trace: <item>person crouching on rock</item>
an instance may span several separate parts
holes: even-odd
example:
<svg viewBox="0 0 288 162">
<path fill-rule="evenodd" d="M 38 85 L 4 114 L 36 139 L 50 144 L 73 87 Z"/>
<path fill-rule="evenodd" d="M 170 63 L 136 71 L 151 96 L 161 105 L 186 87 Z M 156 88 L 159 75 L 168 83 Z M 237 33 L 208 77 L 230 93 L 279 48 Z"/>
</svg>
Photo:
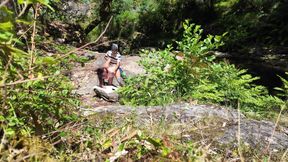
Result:
<svg viewBox="0 0 288 162">
<path fill-rule="evenodd" d="M 121 76 L 121 71 L 123 74 L 123 71 L 120 66 L 121 62 L 121 55 L 118 51 L 118 45 L 116 44 L 112 44 L 111 50 L 110 50 L 106 53 L 104 58 L 105 58 L 106 61 L 103 66 L 104 69 L 107 69 L 108 77 L 107 75 L 108 80 L 108 84 L 111 85 L 112 85 L 114 77 L 115 76 L 120 86 L 123 86 L 124 84 L 123 78 Z"/>
</svg>

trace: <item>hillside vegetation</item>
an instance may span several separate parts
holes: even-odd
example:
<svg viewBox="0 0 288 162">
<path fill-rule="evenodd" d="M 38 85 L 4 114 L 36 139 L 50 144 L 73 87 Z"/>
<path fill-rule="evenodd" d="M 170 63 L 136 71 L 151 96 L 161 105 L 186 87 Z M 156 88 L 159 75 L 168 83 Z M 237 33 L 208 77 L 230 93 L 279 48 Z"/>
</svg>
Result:
<svg viewBox="0 0 288 162">
<path fill-rule="evenodd" d="M 273 61 L 285 62 L 287 54 L 287 4 L 285 0 L 202 0 L 146 0 L 142 1 L 124 0 L 62 0 L 1 0 L 0 5 L 0 124 L 0 161 L 7 161 L 284 161 L 288 160 L 287 149 L 272 151 L 270 145 L 274 135 L 280 132 L 283 137 L 287 137 L 288 83 L 288 74 L 277 76 L 283 85 L 277 87 L 272 95 L 264 86 L 255 84 L 260 77 L 253 75 L 224 59 L 216 57 L 216 50 L 227 52 L 237 52 L 254 57 L 260 57 L 257 53 L 268 52 Z M 84 66 L 90 58 L 82 54 L 89 50 L 108 51 L 111 43 L 118 43 L 122 54 L 138 54 L 141 58 L 140 65 L 144 68 L 145 73 L 125 79 L 126 84 L 117 91 L 121 97 L 119 103 L 130 110 L 132 106 L 157 106 L 164 108 L 168 105 L 182 103 L 222 106 L 239 115 L 231 121 L 216 117 L 204 117 L 197 121 L 181 121 L 181 127 L 176 126 L 180 123 L 173 122 L 179 112 L 174 111 L 175 117 L 167 119 L 163 117 L 149 120 L 143 117 L 143 123 L 139 122 L 132 110 L 131 114 L 123 117 L 120 113 L 98 113 L 85 115 L 81 99 L 73 90 L 78 87 L 71 82 L 71 68 L 78 66 Z M 246 145 L 241 139 L 241 127 L 249 122 L 257 123 L 257 120 L 268 120 L 273 122 L 266 121 L 271 129 L 271 123 L 275 124 L 272 130 L 271 141 L 256 148 Z M 206 138 L 223 133 L 214 129 L 215 125 L 223 127 L 237 123 L 239 127 L 236 141 L 227 145 L 222 145 L 211 140 L 205 142 Z M 152 50 L 139 50 L 148 47 Z M 264 145 L 266 149 L 260 148 Z"/>
</svg>

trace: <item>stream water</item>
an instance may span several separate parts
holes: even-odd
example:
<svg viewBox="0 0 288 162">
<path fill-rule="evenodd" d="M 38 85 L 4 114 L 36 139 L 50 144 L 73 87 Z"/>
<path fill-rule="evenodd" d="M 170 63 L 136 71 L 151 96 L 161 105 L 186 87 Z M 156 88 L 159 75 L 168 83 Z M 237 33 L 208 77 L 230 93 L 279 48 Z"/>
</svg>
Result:
<svg viewBox="0 0 288 162">
<path fill-rule="evenodd" d="M 262 62 L 259 62 L 255 60 L 232 57 L 233 58 L 229 58 L 230 63 L 232 63 L 236 65 L 238 67 L 243 69 L 247 69 L 249 74 L 250 74 L 255 77 L 260 77 L 260 79 L 253 82 L 258 85 L 262 85 L 268 88 L 270 94 L 272 95 L 276 94 L 276 90 L 273 88 L 277 87 L 281 87 L 283 84 L 279 76 L 284 77 L 282 78 L 288 79 L 286 75 L 285 76 L 285 71 L 284 69 L 273 66 L 270 66 Z"/>
</svg>

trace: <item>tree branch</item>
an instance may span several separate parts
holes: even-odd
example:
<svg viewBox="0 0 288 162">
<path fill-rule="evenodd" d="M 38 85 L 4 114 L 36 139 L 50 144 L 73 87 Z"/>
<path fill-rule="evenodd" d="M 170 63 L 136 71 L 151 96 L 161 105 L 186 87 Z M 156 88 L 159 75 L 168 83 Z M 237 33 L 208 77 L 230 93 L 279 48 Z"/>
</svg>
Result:
<svg viewBox="0 0 288 162">
<path fill-rule="evenodd" d="M 97 43 L 100 39 L 106 32 L 112 20 L 113 16 L 111 16 L 104 30 L 103 31 L 95 41 L 88 43 L 78 48 L 72 50 L 65 54 L 60 57 L 60 58 L 64 58 L 75 52 L 88 46 L 92 44 Z"/>
<path fill-rule="evenodd" d="M 9 1 L 10 0 L 6 0 L 4 1 L 0 4 L 0 8 L 7 4 Z"/>
<path fill-rule="evenodd" d="M 34 55 L 35 47 L 35 37 L 37 30 L 36 32 L 36 27 L 38 12 L 38 4 L 36 4 L 35 9 L 34 16 L 33 29 L 31 39 L 31 48 L 29 52 L 30 54 L 30 58 L 29 71 L 29 75 L 33 75 L 32 72 L 33 69 L 32 68 L 33 63 L 34 65 L 35 59 Z"/>
<path fill-rule="evenodd" d="M 17 16 L 17 18 L 21 17 L 26 11 L 26 10 L 28 6 L 27 2 L 26 4 L 25 2 L 24 7 Z"/>
<path fill-rule="evenodd" d="M 19 84 L 26 83 L 31 81 L 35 81 L 49 78 L 50 77 L 52 76 L 44 76 L 46 77 L 36 78 L 24 80 L 20 80 L 10 83 L 8 83 L 0 84 L 0 88 L 3 88 L 7 86 L 11 86 Z"/>
</svg>

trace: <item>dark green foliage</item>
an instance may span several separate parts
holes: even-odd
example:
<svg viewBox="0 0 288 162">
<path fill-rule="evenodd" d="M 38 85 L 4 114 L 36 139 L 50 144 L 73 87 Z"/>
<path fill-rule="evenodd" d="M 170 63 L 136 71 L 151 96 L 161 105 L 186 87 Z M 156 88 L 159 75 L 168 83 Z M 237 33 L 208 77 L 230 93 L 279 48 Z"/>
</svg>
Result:
<svg viewBox="0 0 288 162">
<path fill-rule="evenodd" d="M 114 15 L 114 23 L 112 24 L 112 28 L 110 28 L 109 36 L 113 38 L 127 40 L 128 44 L 133 48 L 137 48 L 142 46 L 152 46 L 163 47 L 169 42 L 173 39 L 177 38 L 180 32 L 182 33 L 181 27 L 181 22 L 187 19 L 192 19 L 193 22 L 200 23 L 209 22 L 214 16 L 214 10 L 210 8 L 212 6 L 205 2 L 198 1 L 192 0 L 187 1 L 181 0 L 173 1 L 159 0 L 161 1 L 151 0 L 138 1 L 124 0 L 118 1 L 113 1 L 112 7 L 112 11 Z"/>
<path fill-rule="evenodd" d="M 266 111 L 275 110 L 273 111 L 279 110 L 280 106 L 283 102 L 279 98 L 268 95 L 267 89 L 263 86 L 253 85 L 253 81 L 259 78 L 254 78 L 249 74 L 247 74 L 246 70 L 241 70 L 237 69 L 234 65 L 230 65 L 226 63 L 214 63 L 207 69 L 202 72 L 206 75 L 205 82 L 199 87 L 195 87 L 195 93 L 191 95 L 195 98 L 205 99 L 207 101 L 211 101 L 215 103 L 219 103 L 236 108 L 240 102 L 241 109 L 247 112 L 258 114 L 270 114 Z M 211 99 L 206 97 L 210 95 L 206 95 L 204 92 L 208 89 L 208 94 L 212 95 Z M 200 90 L 204 87 L 204 91 Z M 211 92 L 215 92 L 213 96 Z"/>
<path fill-rule="evenodd" d="M 215 5 L 217 10 L 220 15 L 218 19 L 215 21 L 214 28 L 219 31 L 224 31 L 229 33 L 227 39 L 225 47 L 230 50 L 235 51 L 244 48 L 248 46 L 264 46 L 262 45 L 271 46 L 286 46 L 288 41 L 286 37 L 288 33 L 286 26 L 288 22 L 286 18 L 287 17 L 287 13 L 285 9 L 287 8 L 287 2 L 279 0 L 246 0 L 248 1 L 240 0 L 219 0 Z"/>
</svg>

